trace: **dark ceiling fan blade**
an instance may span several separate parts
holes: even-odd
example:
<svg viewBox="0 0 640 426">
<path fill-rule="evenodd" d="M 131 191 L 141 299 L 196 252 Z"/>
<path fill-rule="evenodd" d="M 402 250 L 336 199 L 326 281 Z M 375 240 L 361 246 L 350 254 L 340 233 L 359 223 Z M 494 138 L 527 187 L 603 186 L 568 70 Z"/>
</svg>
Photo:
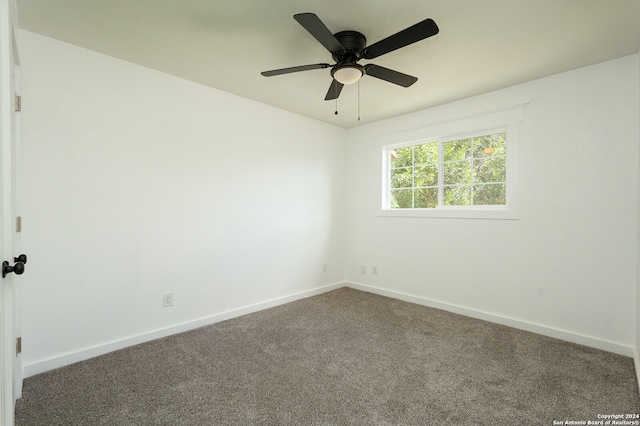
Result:
<svg viewBox="0 0 640 426">
<path fill-rule="evenodd" d="M 345 50 L 341 43 L 337 40 L 320 19 L 314 13 L 303 13 L 294 15 L 294 19 L 298 22 L 313 36 L 331 53 L 338 52 L 342 52 Z"/>
<path fill-rule="evenodd" d="M 333 100 L 338 98 L 341 92 L 344 85 L 333 79 L 330 87 L 326 95 L 325 100 Z"/>
<path fill-rule="evenodd" d="M 262 75 L 266 77 L 274 76 L 291 73 L 310 70 L 329 68 L 332 65 L 324 63 L 315 64 L 285 68 L 261 72 Z"/>
<path fill-rule="evenodd" d="M 368 59 L 372 59 L 403 47 L 437 34 L 439 29 L 435 22 L 431 19 L 427 19 L 395 34 L 373 44 L 364 49 L 363 58 Z"/>
<path fill-rule="evenodd" d="M 372 64 L 368 64 L 364 66 L 365 70 L 365 73 L 373 77 L 378 78 L 403 87 L 408 87 L 415 83 L 418 79 L 415 77 L 405 74 L 383 67 Z"/>
</svg>

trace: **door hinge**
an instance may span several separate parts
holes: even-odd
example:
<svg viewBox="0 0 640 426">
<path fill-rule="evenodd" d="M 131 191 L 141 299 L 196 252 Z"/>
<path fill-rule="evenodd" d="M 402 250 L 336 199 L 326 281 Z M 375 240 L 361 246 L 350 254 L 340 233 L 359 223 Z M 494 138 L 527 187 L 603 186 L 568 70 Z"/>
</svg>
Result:
<svg viewBox="0 0 640 426">
<path fill-rule="evenodd" d="M 16 94 L 15 97 L 15 110 L 16 112 L 20 112 L 21 110 L 21 96 Z"/>
<path fill-rule="evenodd" d="M 19 336 L 16 340 L 16 355 L 20 354 L 22 351 L 22 338 L 20 337 Z"/>
<path fill-rule="evenodd" d="M 22 228 L 22 220 L 21 216 L 17 216 L 16 219 L 16 233 L 17 233 L 21 232 Z"/>
</svg>

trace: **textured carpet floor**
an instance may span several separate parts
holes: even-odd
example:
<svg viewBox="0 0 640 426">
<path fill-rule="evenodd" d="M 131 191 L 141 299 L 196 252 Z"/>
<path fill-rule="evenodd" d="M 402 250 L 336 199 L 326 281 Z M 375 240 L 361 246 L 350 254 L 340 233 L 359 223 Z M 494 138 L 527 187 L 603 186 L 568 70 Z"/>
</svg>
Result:
<svg viewBox="0 0 640 426">
<path fill-rule="evenodd" d="M 552 425 L 554 420 L 598 420 L 598 414 L 640 413 L 640 403 L 632 358 L 622 356 L 352 289 L 345 288 L 130 348 L 26 379 L 22 398 L 17 404 L 16 425 L 451 425 Z"/>
</svg>

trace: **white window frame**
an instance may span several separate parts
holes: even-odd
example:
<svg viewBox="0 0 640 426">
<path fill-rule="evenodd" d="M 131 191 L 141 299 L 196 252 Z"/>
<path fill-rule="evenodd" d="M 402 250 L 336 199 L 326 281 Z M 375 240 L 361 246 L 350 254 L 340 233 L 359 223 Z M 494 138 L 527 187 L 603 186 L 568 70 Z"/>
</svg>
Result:
<svg viewBox="0 0 640 426">
<path fill-rule="evenodd" d="M 518 219 L 518 200 L 519 184 L 518 184 L 520 129 L 525 104 L 512 106 L 432 123 L 410 130 L 375 137 L 381 142 L 382 160 L 382 195 L 379 216 L 406 217 L 426 217 L 488 219 Z M 506 205 L 496 206 L 444 206 L 429 209 L 413 208 L 403 209 L 390 207 L 390 187 L 391 177 L 390 150 L 397 148 L 439 141 L 441 151 L 442 143 L 495 133 L 507 132 L 506 176 L 507 188 L 507 198 Z M 439 167 L 439 191 L 442 192 L 442 167 Z"/>
</svg>

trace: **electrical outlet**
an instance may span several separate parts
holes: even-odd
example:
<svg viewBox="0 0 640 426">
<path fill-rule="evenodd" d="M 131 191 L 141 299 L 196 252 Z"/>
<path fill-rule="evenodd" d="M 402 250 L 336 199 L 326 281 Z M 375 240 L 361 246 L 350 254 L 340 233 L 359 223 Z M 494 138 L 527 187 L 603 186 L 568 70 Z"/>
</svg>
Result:
<svg viewBox="0 0 640 426">
<path fill-rule="evenodd" d="M 168 293 L 164 293 L 163 296 L 163 306 L 166 307 L 173 306 L 174 302 L 174 293 L 172 292 Z"/>
<path fill-rule="evenodd" d="M 372 268 L 372 274 L 377 275 L 378 273 L 378 269 L 377 265 L 373 265 Z"/>
<path fill-rule="evenodd" d="M 328 268 L 327 264 L 323 264 L 322 267 L 322 272 L 327 272 Z"/>
</svg>

